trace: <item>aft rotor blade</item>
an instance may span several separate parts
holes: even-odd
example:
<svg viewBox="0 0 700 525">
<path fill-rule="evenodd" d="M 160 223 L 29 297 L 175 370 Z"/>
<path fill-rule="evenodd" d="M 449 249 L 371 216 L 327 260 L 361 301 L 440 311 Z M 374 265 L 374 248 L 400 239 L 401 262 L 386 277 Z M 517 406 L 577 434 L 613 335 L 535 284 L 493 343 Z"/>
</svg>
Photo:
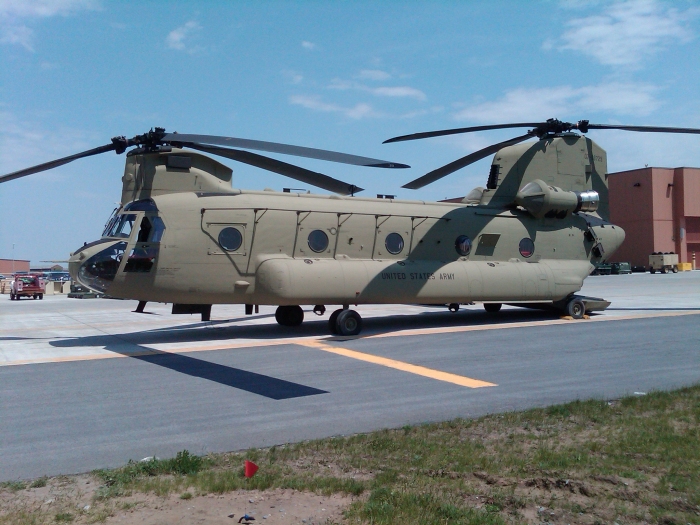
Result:
<svg viewBox="0 0 700 525">
<path fill-rule="evenodd" d="M 535 128 L 542 125 L 542 122 L 537 122 L 535 123 L 515 123 L 491 125 L 477 126 L 451 129 L 417 133 L 390 138 L 382 143 L 389 143 L 413 140 L 456 134 L 489 130 L 525 127 Z"/>
<path fill-rule="evenodd" d="M 271 142 L 220 136 L 185 134 L 170 133 L 162 137 L 162 142 L 179 143 L 193 143 L 250 149 L 285 154 L 354 165 L 385 168 L 409 168 L 409 165 L 387 161 L 320 149 L 303 147 Z"/>
<path fill-rule="evenodd" d="M 212 154 L 218 155 L 286 176 L 311 185 L 343 195 L 358 193 L 364 190 L 356 186 L 322 174 L 251 152 L 194 143 L 182 143 L 183 146 Z"/>
<path fill-rule="evenodd" d="M 450 163 L 404 185 L 403 187 L 409 189 L 419 189 L 448 175 L 468 165 L 495 153 L 502 148 L 513 145 L 533 137 L 530 133 L 499 143 L 489 146 Z"/>
<path fill-rule="evenodd" d="M 615 129 L 640 132 L 657 132 L 670 133 L 693 134 L 700 134 L 700 129 L 694 128 L 663 127 L 649 126 L 638 126 L 616 125 L 594 124 L 589 124 L 587 124 L 587 129 Z"/>
<path fill-rule="evenodd" d="M 28 168 L 23 169 L 15 172 L 0 176 L 0 183 L 6 182 L 12 180 L 51 169 L 71 162 L 78 159 L 115 150 L 117 146 L 113 143 L 76 154 L 58 159 Z"/>
</svg>

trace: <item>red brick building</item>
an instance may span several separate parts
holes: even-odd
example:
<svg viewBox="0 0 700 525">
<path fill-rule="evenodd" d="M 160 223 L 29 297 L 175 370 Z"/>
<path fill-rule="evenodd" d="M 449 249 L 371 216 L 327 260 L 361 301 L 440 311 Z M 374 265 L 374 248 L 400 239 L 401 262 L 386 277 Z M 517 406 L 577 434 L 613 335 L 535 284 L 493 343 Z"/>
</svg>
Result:
<svg viewBox="0 0 700 525">
<path fill-rule="evenodd" d="M 28 272 L 30 268 L 30 261 L 26 260 L 21 260 L 17 259 L 13 261 L 12 259 L 0 259 L 0 275 L 10 276 L 14 272 Z"/>
<path fill-rule="evenodd" d="M 655 252 L 674 252 L 679 254 L 679 262 L 692 262 L 692 253 L 696 251 L 698 259 L 696 263 L 700 266 L 700 168 L 660 168 L 648 167 L 640 169 L 608 174 L 609 189 L 610 221 L 622 227 L 626 233 L 625 241 L 612 257 L 612 261 L 627 261 L 633 265 L 648 266 L 648 256 Z"/>
</svg>

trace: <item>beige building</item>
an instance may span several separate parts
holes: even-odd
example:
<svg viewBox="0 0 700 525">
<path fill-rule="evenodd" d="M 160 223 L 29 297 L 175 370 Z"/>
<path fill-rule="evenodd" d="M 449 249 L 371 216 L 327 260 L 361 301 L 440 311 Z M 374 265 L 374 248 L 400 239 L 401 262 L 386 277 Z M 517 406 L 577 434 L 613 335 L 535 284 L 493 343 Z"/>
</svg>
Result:
<svg viewBox="0 0 700 525">
<path fill-rule="evenodd" d="M 619 262 L 626 261 L 636 266 L 648 266 L 648 256 L 655 252 L 673 252 L 679 254 L 679 262 L 692 262 L 693 252 L 700 258 L 700 168 L 673 168 L 647 167 L 640 169 L 608 174 L 610 219 L 613 224 L 619 225 L 626 231 L 626 239 L 610 260 Z"/>
</svg>

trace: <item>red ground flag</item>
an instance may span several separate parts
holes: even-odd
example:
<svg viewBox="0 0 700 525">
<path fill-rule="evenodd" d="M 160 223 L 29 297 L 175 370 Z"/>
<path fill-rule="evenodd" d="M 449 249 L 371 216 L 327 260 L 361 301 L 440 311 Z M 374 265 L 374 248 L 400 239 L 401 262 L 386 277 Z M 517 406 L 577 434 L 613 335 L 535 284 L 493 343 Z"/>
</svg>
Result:
<svg viewBox="0 0 700 525">
<path fill-rule="evenodd" d="M 257 471 L 259 467 L 254 463 L 248 460 L 245 460 L 244 469 L 244 474 L 246 478 L 250 478 L 254 476 Z"/>
</svg>

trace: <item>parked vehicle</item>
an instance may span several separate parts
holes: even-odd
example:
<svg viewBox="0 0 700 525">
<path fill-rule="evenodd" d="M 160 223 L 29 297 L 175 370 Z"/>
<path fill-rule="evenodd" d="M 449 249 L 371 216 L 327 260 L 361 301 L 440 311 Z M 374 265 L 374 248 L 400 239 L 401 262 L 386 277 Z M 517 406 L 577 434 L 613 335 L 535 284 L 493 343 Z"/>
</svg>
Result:
<svg viewBox="0 0 700 525">
<path fill-rule="evenodd" d="M 678 254 L 671 252 L 661 253 L 663 252 L 655 252 L 649 256 L 649 270 L 653 275 L 656 271 L 665 274 L 672 270 L 673 274 L 678 272 L 678 262 L 679 264 Z"/>
<path fill-rule="evenodd" d="M 606 263 L 599 263 L 601 264 L 597 264 L 595 269 L 592 273 L 592 275 L 610 275 L 612 272 L 611 265 Z"/>
<path fill-rule="evenodd" d="M 632 272 L 631 266 L 629 262 L 615 262 L 611 264 L 611 274 L 631 274 Z"/>
<path fill-rule="evenodd" d="M 31 297 L 34 299 L 42 299 L 45 292 L 45 283 L 42 276 L 34 274 L 24 274 L 20 275 L 16 275 L 11 284 L 10 297 L 11 300 L 18 300 L 22 297 Z"/>
</svg>

